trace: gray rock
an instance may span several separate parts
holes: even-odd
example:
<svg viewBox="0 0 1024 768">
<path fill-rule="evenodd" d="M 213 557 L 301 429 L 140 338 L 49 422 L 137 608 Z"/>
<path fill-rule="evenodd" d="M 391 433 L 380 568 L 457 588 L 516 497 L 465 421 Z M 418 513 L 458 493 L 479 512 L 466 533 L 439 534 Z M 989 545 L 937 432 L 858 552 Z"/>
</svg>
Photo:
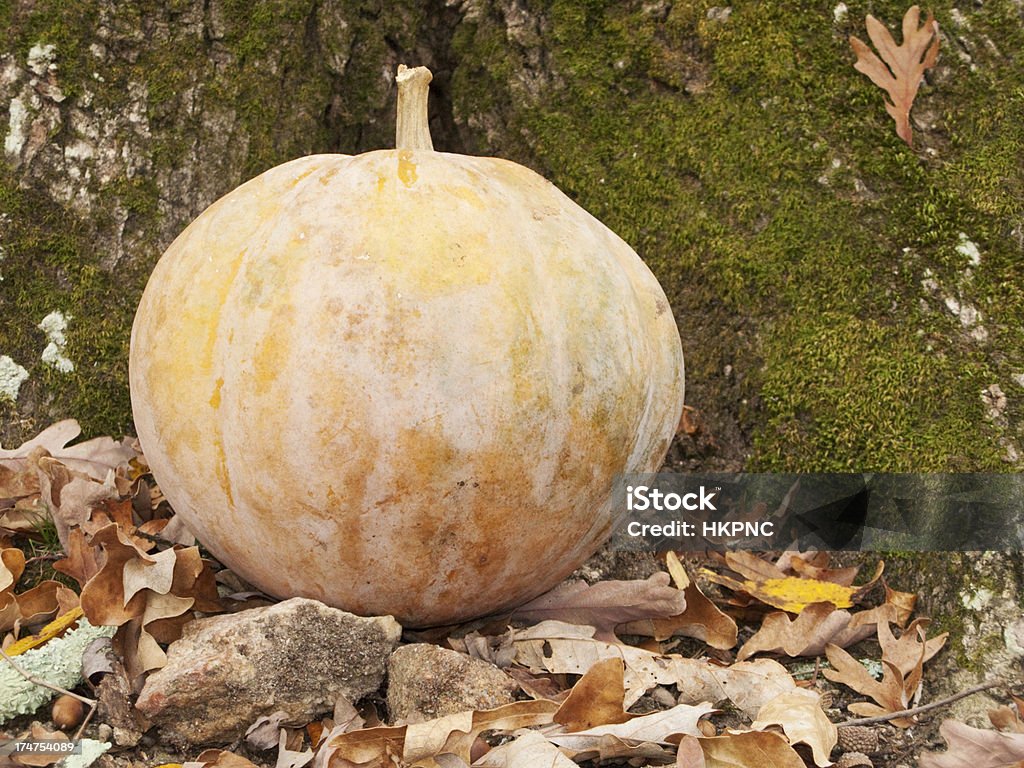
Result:
<svg viewBox="0 0 1024 768">
<path fill-rule="evenodd" d="M 387 701 L 391 722 L 415 723 L 468 710 L 485 710 L 512 703 L 518 685 L 501 670 L 483 661 L 430 644 L 412 644 L 397 649 L 388 660 L 388 679 Z"/>
<path fill-rule="evenodd" d="M 392 617 L 361 618 L 310 599 L 296 598 L 272 606 L 194 621 L 185 628 L 182 638 L 169 646 L 167 666 L 151 675 L 137 700 L 137 708 L 160 727 L 162 736 L 171 742 L 195 744 L 225 742 L 239 738 L 258 717 L 282 710 L 290 721 L 305 722 L 332 709 L 339 695 L 353 702 L 378 689 L 383 680 L 388 656 L 398 643 L 402 628 Z"/>
</svg>

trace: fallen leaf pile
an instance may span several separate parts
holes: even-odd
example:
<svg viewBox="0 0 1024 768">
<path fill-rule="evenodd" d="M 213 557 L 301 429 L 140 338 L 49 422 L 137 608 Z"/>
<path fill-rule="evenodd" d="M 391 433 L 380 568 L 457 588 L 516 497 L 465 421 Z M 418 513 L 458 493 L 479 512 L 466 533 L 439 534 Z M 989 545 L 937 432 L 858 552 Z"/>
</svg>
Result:
<svg viewBox="0 0 1024 768">
<path fill-rule="evenodd" d="M 525 768 L 587 764 L 674 765 L 678 768 L 826 768 L 846 747 L 828 713 L 835 691 L 858 698 L 847 706 L 853 714 L 888 716 L 915 706 L 925 664 L 941 650 L 947 636 L 927 637 L 928 620 L 912 617 L 916 597 L 884 586 L 882 563 L 859 585 L 857 567 L 834 567 L 827 553 L 787 552 L 773 558 L 740 551 L 705 557 L 699 575 L 722 595 L 707 594 L 671 551 L 661 571 L 645 579 L 597 582 L 569 581 L 506 615 L 418 635 L 494 665 L 518 684 L 519 700 L 509 704 L 409 722 L 381 720 L 371 699 L 353 704 L 339 698 L 329 716 L 303 724 L 288 723 L 284 712 L 258 718 L 244 738 L 247 750 L 277 750 L 275 768 Z M 86 653 L 86 676 L 120 680 L 121 706 L 133 710 L 131 702 L 148 675 L 165 664 L 165 649 L 196 614 L 222 611 L 233 595 L 236 609 L 252 594 L 232 573 L 203 558 L 146 474 L 145 459 L 131 443 L 104 438 L 68 446 L 79 433 L 75 422 L 60 422 L 19 448 L 0 452 L 0 626 L 6 648 L 16 651 L 43 643 L 84 615 L 92 625 L 118 627 L 113 643 Z M 1017 701 L 990 714 L 995 730 L 980 730 L 947 720 L 941 730 L 949 750 L 922 757 L 925 768 L 1005 766 L 1024 760 L 1024 711 Z M 14 541 L 38 534 L 40 520 L 53 520 L 65 552 L 53 569 L 77 582 L 80 594 L 52 578 L 18 591 L 28 560 Z M 249 768 L 254 762 L 230 749 L 205 749 L 184 768 Z M 877 639 L 881 680 L 844 648 L 872 638 Z M 798 657 L 819 657 L 813 680 L 798 681 L 782 663 Z M 870 765 L 870 757 L 848 751 L 845 764 Z M 902 715 L 891 722 L 902 729 L 915 724 L 914 715 Z M 30 631 L 60 616 L 37 636 Z"/>
<path fill-rule="evenodd" d="M 119 626 L 114 642 L 133 681 L 140 681 L 143 673 L 162 666 L 166 658 L 159 644 L 173 642 L 196 609 L 211 613 L 221 609 L 212 572 L 195 546 L 185 547 L 159 538 L 170 523 L 170 517 L 156 515 L 160 497 L 158 490 L 144 479 L 146 468 L 142 454 L 129 440 L 119 442 L 103 437 L 68 446 L 81 433 L 78 423 L 68 419 L 50 427 L 17 449 L 0 451 L 0 535 L 29 534 L 38 529 L 41 521 L 52 521 L 66 555 L 52 566 L 79 584 L 80 595 L 55 580 L 47 580 L 17 595 L 13 589 L 25 567 L 22 550 L 9 546 L 0 551 L 0 632 L 14 631 L 4 639 L 5 647 L 16 640 L 22 628 L 38 625 L 77 609 L 95 626 Z"/>
</svg>

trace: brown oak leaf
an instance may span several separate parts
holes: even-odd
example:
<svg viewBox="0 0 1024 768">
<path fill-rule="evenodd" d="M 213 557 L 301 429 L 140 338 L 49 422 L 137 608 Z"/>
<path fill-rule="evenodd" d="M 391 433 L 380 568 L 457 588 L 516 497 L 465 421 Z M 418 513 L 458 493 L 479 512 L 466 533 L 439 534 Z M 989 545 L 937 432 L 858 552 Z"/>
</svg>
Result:
<svg viewBox="0 0 1024 768">
<path fill-rule="evenodd" d="M 624 723 L 636 716 L 623 711 L 623 703 L 625 698 L 624 663 L 621 659 L 610 658 L 594 663 L 574 686 L 554 716 L 554 722 L 562 724 L 568 732 L 581 731 L 601 725 Z"/>
<path fill-rule="evenodd" d="M 542 621 L 552 619 L 596 627 L 596 638 L 615 641 L 614 629 L 617 625 L 641 619 L 671 617 L 683 613 L 686 608 L 685 592 L 669 585 L 670 575 L 662 572 L 654 574 L 645 580 L 604 581 L 589 585 L 581 581 L 566 582 L 517 609 L 513 614 L 514 618 L 527 621 Z"/>
<path fill-rule="evenodd" d="M 36 448 L 42 448 L 51 456 L 73 471 L 79 472 L 99 481 L 103 480 L 111 470 L 127 466 L 130 461 L 138 456 L 133 440 L 128 437 L 118 442 L 109 437 L 100 437 L 73 445 L 67 445 L 81 434 L 81 428 L 77 421 L 69 419 L 54 424 L 14 450 L 0 448 L 0 465 L 16 470 Z"/>
<path fill-rule="evenodd" d="M 698 738 L 707 766 L 729 766 L 737 768 L 805 768 L 805 763 L 784 737 L 777 733 L 769 731 L 748 731 L 744 732 L 728 732 L 719 736 Z"/>
<path fill-rule="evenodd" d="M 826 678 L 833 682 L 839 682 L 864 695 L 871 697 L 875 703 L 860 702 L 849 705 L 850 712 L 870 717 L 907 710 L 920 684 L 923 672 L 923 664 L 938 652 L 945 643 L 946 634 L 927 640 L 924 629 L 927 620 L 917 619 L 904 632 L 898 640 L 893 636 L 886 622 L 878 624 L 878 636 L 882 651 L 883 679 L 875 680 L 862 664 L 836 645 L 827 645 L 826 654 L 833 669 L 822 671 Z M 913 717 L 903 717 L 890 721 L 898 727 L 907 728 L 917 723 Z"/>
<path fill-rule="evenodd" d="M 685 599 L 685 610 L 678 615 L 658 618 L 639 619 L 620 626 L 619 630 L 624 634 L 651 637 L 659 641 L 678 635 L 693 637 L 703 641 L 713 648 L 724 650 L 732 649 L 737 644 L 738 630 L 735 620 L 723 612 L 705 596 L 696 583 L 681 569 L 680 574 L 676 579 L 677 586 L 682 589 Z"/>
<path fill-rule="evenodd" d="M 852 614 L 845 610 L 837 609 L 832 603 L 822 602 L 808 605 L 792 620 L 786 612 L 774 612 L 765 617 L 759 630 L 742 646 L 737 655 L 737 660 L 742 661 L 759 652 L 783 653 L 791 657 L 821 655 L 828 644 L 846 647 L 875 634 L 878 624 L 896 620 L 896 608 L 888 603 L 873 609 Z"/>
<path fill-rule="evenodd" d="M 925 71 L 936 63 L 939 49 L 939 26 L 930 12 L 923 26 L 919 27 L 920 8 L 915 5 L 908 9 L 902 21 L 903 45 L 897 45 L 885 25 L 871 15 L 866 16 L 867 34 L 880 55 L 875 54 L 868 45 L 856 37 L 850 36 L 851 46 L 858 57 L 854 67 L 887 93 L 886 109 L 896 123 L 897 134 L 912 147 L 912 131 L 909 120 L 910 111 Z"/>
<path fill-rule="evenodd" d="M 1024 733 L 1003 733 L 998 731 L 975 728 L 947 718 L 941 725 L 939 731 L 949 747 L 945 753 L 923 753 L 920 758 L 920 768 L 1011 768 L 1024 764 Z"/>
</svg>

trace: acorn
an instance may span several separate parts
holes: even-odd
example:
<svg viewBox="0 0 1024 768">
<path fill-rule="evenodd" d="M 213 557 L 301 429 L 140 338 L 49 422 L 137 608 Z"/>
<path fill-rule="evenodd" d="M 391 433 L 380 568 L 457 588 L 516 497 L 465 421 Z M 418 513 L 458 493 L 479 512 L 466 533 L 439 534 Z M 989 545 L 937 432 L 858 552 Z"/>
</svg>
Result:
<svg viewBox="0 0 1024 768">
<path fill-rule="evenodd" d="M 844 752 L 859 753 L 871 753 L 878 751 L 878 735 L 876 730 L 865 726 L 845 726 L 838 728 L 838 745 Z"/>
<path fill-rule="evenodd" d="M 80 700 L 65 694 L 58 697 L 52 705 L 51 716 L 52 721 L 58 729 L 64 730 L 77 727 L 83 720 L 85 713 L 85 705 Z"/>
</svg>

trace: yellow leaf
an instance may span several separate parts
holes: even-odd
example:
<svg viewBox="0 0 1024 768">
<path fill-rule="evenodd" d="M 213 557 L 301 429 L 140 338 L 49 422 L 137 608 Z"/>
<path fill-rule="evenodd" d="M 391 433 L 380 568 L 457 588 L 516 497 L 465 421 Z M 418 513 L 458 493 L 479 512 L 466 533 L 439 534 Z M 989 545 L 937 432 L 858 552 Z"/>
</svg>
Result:
<svg viewBox="0 0 1024 768">
<path fill-rule="evenodd" d="M 828 602 L 839 608 L 852 607 L 854 595 L 858 592 L 858 588 L 846 587 L 830 582 L 794 577 L 774 578 L 756 582 L 749 580 L 738 581 L 705 569 L 704 575 L 710 580 L 735 591 L 745 592 L 763 603 L 791 613 L 798 613 L 808 606 L 815 603 Z"/>
<path fill-rule="evenodd" d="M 8 656 L 16 656 L 44 643 L 57 635 L 79 619 L 83 614 L 81 607 L 76 607 L 44 627 L 38 634 L 25 637 L 11 645 L 7 650 Z"/>
<path fill-rule="evenodd" d="M 666 566 L 677 588 L 684 591 L 689 586 L 690 581 L 684 567 L 675 553 L 669 550 L 666 554 Z"/>
</svg>

